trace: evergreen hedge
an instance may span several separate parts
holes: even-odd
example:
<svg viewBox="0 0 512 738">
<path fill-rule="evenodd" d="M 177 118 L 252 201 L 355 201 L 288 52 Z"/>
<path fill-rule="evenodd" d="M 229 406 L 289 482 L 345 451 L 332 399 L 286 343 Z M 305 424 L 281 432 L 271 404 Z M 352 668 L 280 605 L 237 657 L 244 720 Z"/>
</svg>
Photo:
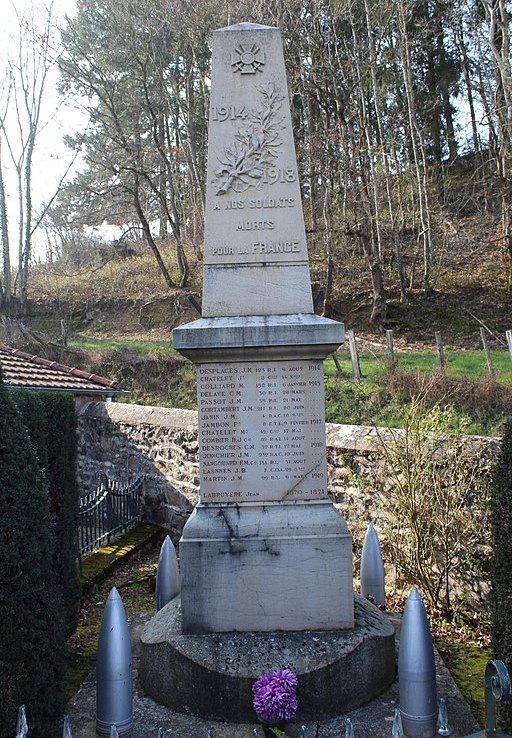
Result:
<svg viewBox="0 0 512 738">
<path fill-rule="evenodd" d="M 492 625 L 492 638 L 494 657 L 504 661 L 512 676 L 512 419 L 506 424 L 499 456 L 495 465 L 493 475 L 493 486 L 491 500 L 491 516 L 493 543 L 493 549 L 491 571 L 492 593 L 491 603 Z M 503 705 L 502 716 L 505 725 L 501 727 L 510 733 L 512 726 L 512 709 L 510 703 Z"/>
<path fill-rule="evenodd" d="M 74 398 L 69 394 L 26 391 L 14 391 L 12 395 L 21 414 L 49 484 L 50 508 L 53 517 L 54 549 L 53 557 L 57 579 L 61 587 L 66 614 L 66 635 L 71 635 L 76 627 L 78 614 L 80 591 L 78 525 L 78 505 L 79 493 L 76 475 L 77 449 L 77 419 Z"/>
<path fill-rule="evenodd" d="M 30 439 L 34 446 L 39 462 L 40 468 L 47 474 L 48 461 L 47 438 L 47 426 L 45 410 L 38 393 L 26 390 L 9 390 L 11 396 L 21 414 L 23 422 L 28 432 Z"/>
<path fill-rule="evenodd" d="M 62 588 L 63 599 L 66 611 L 66 634 L 71 635 L 77 626 L 80 596 L 79 541 L 78 531 L 79 519 L 79 491 L 76 473 L 77 463 L 77 416 L 74 398 L 70 393 L 44 393 L 39 394 L 45 413 L 46 423 L 47 469 L 51 510 L 55 519 L 55 538 L 56 544 L 55 563 L 57 576 Z"/>
<path fill-rule="evenodd" d="M 0 678 L 0 738 L 11 738 L 15 733 L 17 711 L 20 704 L 25 703 L 32 738 L 48 738 L 56 734 L 56 723 L 61 716 L 64 704 L 63 691 L 65 680 L 65 627 L 61 592 L 57 584 L 53 562 L 53 547 L 51 517 L 47 482 L 19 412 L 1 380 L 0 375 Z"/>
</svg>

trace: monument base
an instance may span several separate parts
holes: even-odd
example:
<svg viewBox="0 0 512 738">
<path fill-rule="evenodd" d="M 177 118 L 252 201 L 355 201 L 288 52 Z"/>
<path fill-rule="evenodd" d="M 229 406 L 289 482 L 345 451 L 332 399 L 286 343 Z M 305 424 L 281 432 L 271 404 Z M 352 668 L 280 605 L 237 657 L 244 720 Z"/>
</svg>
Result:
<svg viewBox="0 0 512 738">
<path fill-rule="evenodd" d="M 235 722 L 254 721 L 252 685 L 258 677 L 275 669 L 291 668 L 298 676 L 298 720 L 316 720 L 330 717 L 352 710 L 373 699 L 389 686 L 395 675 L 394 628 L 386 616 L 360 596 L 355 594 L 355 625 L 353 629 L 337 631 L 270 633 L 240 633 L 197 635 L 183 635 L 182 630 L 180 597 L 176 598 L 156 614 L 142 632 L 139 677 L 142 688 L 155 700 L 181 713 Z M 229 598 L 224 605 L 229 612 Z"/>
<path fill-rule="evenodd" d="M 353 627 L 352 541 L 345 522 L 328 499 L 198 504 L 186 524 L 180 544 L 182 623 L 183 633 L 325 630 Z"/>
</svg>

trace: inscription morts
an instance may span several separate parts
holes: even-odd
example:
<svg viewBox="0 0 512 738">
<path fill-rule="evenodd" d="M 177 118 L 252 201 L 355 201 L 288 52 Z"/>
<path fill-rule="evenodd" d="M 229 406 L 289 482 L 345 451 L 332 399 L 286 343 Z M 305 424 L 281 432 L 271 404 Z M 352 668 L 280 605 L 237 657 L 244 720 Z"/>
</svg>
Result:
<svg viewBox="0 0 512 738">
<path fill-rule="evenodd" d="M 324 405 L 323 366 L 320 360 L 274 362 L 199 364 L 197 370 L 201 480 L 201 498 L 203 502 L 295 499 L 318 499 L 326 496 Z"/>
</svg>

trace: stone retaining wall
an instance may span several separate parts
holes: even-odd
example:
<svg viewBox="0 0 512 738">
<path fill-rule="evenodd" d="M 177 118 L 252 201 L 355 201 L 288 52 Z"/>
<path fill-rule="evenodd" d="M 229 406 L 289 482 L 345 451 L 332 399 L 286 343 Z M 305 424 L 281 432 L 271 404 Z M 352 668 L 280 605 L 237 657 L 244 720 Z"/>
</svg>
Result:
<svg viewBox="0 0 512 738">
<path fill-rule="evenodd" d="M 88 402 L 79 411 L 80 444 L 79 451 L 79 478 L 81 489 L 85 492 L 95 488 L 104 475 L 116 481 L 128 482 L 141 473 L 145 479 L 144 486 L 146 507 L 149 519 L 165 526 L 175 541 L 179 538 L 183 525 L 198 499 L 199 471 L 196 411 L 112 403 Z M 326 424 L 329 491 L 348 523 L 356 544 L 360 543 L 363 532 L 369 520 L 377 516 L 378 503 L 370 493 L 361 491 L 360 479 L 376 473 L 385 479 L 385 465 L 378 447 L 378 434 L 383 435 L 391 431 L 362 426 Z M 483 458 L 495 455 L 499 441 L 491 438 L 468 437 L 468 452 Z"/>
</svg>

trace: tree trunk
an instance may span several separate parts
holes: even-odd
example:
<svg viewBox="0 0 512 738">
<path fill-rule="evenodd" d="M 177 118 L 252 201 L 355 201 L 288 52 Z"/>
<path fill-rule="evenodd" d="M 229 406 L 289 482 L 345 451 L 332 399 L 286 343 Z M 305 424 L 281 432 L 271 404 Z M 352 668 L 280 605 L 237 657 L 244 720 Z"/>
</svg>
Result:
<svg viewBox="0 0 512 738">
<path fill-rule="evenodd" d="M 25 215 L 22 259 L 20 264 L 19 285 L 20 308 L 23 315 L 27 308 L 27 293 L 29 269 L 31 250 L 32 220 L 32 161 L 35 142 L 36 129 L 34 128 L 29 137 L 26 156 L 25 167 L 24 191 L 25 205 Z"/>
<path fill-rule="evenodd" d="M 498 126 L 499 153 L 497 159 L 497 172 L 501 187 L 501 236 L 504 249 L 509 261 L 509 286 L 512 286 L 512 194 L 510 183 L 512 176 L 512 79 L 510 63 L 510 45 L 508 13 L 503 0 L 482 0 L 489 20 L 489 41 L 494 63 L 494 74 L 496 82 L 496 118 Z"/>
<path fill-rule="evenodd" d="M 168 237 L 168 221 L 165 207 L 160 200 L 159 217 L 159 238 L 164 242 Z M 163 158 L 160 155 L 159 160 L 159 191 L 164 194 L 164 199 L 167 188 L 167 172 Z M 157 143 L 159 152 L 163 148 L 165 141 L 164 115 L 161 112 L 158 116 L 158 124 L 157 133 L 158 141 Z"/>
<path fill-rule="evenodd" d="M 139 191 L 139 179 L 138 174 L 134 174 L 134 180 L 135 188 L 133 192 L 133 198 L 135 209 L 140 220 L 146 241 L 154 255 L 161 273 L 169 289 L 173 289 L 177 287 L 176 283 L 172 279 L 164 263 L 157 245 L 151 233 L 150 225 L 146 218 L 140 202 Z"/>
<path fill-rule="evenodd" d="M 372 252 L 370 237 L 366 234 L 360 237 L 360 241 L 367 259 L 370 270 L 373 298 L 372 310 L 370 317 L 370 324 L 380 333 L 384 332 L 383 324 L 386 318 L 386 299 L 382 274 L 381 262 L 376 258 Z"/>
<path fill-rule="evenodd" d="M 2 148 L 1 150 L 2 138 L 0 134 L 0 218 L 3 261 L 3 279 L 2 294 L 0 304 L 4 304 L 8 307 L 10 306 L 12 290 L 11 279 L 10 249 L 9 238 L 7 212 L 7 207 L 5 195 L 5 190 L 3 177 L 2 160 Z"/>
<path fill-rule="evenodd" d="M 407 106 L 409 126 L 409 134 L 414 161 L 418 197 L 420 228 L 418 236 L 418 245 L 422 245 L 423 257 L 423 290 L 427 291 L 429 287 L 430 266 L 432 257 L 431 248 L 430 219 L 426 174 L 426 160 L 424 140 L 416 116 L 415 99 L 410 57 L 409 41 L 407 35 L 407 0 L 398 0 L 400 51 Z"/>
<path fill-rule="evenodd" d="M 378 135 L 381 152 L 381 158 L 385 179 L 389 218 L 392 234 L 402 302 L 407 300 L 407 291 L 401 249 L 401 245 L 391 187 L 392 178 L 388 155 L 384 147 L 385 135 L 382 121 L 381 108 L 377 78 L 377 69 L 378 65 L 375 44 L 375 38 L 370 13 L 371 9 L 369 0 L 364 0 L 365 17 L 370 61 L 370 67 L 374 105 L 377 124 Z"/>
</svg>

